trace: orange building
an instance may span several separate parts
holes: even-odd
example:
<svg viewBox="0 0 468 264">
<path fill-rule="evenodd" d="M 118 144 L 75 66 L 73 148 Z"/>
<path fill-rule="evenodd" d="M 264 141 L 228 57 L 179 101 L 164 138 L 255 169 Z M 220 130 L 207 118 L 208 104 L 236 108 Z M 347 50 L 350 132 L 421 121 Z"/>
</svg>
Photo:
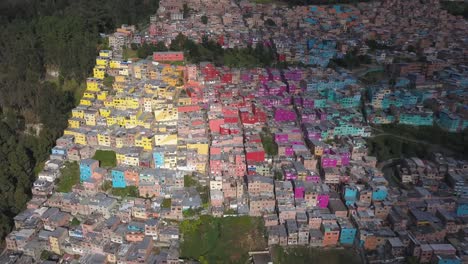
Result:
<svg viewBox="0 0 468 264">
<path fill-rule="evenodd" d="M 184 61 L 184 53 L 182 52 L 154 52 L 153 55 L 153 60 L 156 61 Z"/>
</svg>

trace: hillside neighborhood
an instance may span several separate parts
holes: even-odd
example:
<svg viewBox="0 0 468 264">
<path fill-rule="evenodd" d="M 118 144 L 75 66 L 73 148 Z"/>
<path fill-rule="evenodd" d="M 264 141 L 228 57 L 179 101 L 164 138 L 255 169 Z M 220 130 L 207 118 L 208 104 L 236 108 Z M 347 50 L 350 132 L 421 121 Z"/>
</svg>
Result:
<svg viewBox="0 0 468 264">
<path fill-rule="evenodd" d="M 446 133 L 464 133 L 468 127 L 468 111 L 466 95 L 468 91 L 468 21 L 441 9 L 438 0 L 415 1 L 389 0 L 345 4 L 291 7 L 281 4 L 258 4 L 254 1 L 160 0 L 157 13 L 148 18 L 149 26 L 123 25 L 107 36 L 108 48 L 100 50 L 78 106 L 72 110 L 67 127 L 58 139 L 31 190 L 33 195 L 25 210 L 14 217 L 14 229 L 5 239 L 6 251 L 0 257 L 0 263 L 126 263 L 213 263 L 187 255 L 183 243 L 189 243 L 186 224 L 206 216 L 213 218 L 259 218 L 265 234 L 242 263 L 272 263 L 274 248 L 308 247 L 320 250 L 342 249 L 351 251 L 364 263 L 420 263 L 468 264 L 468 158 L 466 153 L 451 153 L 442 148 L 423 156 L 385 157 L 375 154 L 380 146 L 371 146 L 371 140 L 389 134 L 396 140 L 403 135 L 379 131 L 387 126 L 410 126 L 417 130 L 435 126 Z M 181 34 L 201 46 L 209 40 L 226 49 L 247 49 L 258 46 L 275 51 L 275 63 L 265 67 L 231 67 L 210 61 L 193 62 L 185 51 L 156 51 L 146 58 L 127 57 L 132 47 L 162 43 L 167 47 Z M 361 59 L 360 65 L 349 65 Z"/>
</svg>

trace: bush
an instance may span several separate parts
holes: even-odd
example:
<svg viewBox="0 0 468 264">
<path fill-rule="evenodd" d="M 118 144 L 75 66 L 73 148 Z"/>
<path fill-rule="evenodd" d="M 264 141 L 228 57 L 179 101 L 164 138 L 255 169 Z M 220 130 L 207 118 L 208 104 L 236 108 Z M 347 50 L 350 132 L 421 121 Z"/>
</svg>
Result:
<svg viewBox="0 0 468 264">
<path fill-rule="evenodd" d="M 97 150 L 93 158 L 94 159 L 99 161 L 101 167 L 114 167 L 117 165 L 116 154 L 114 151 L 108 150 Z"/>
<path fill-rule="evenodd" d="M 79 183 L 80 181 L 80 177 L 79 166 L 77 162 L 67 162 L 66 164 L 65 162 L 65 166 L 61 171 L 61 176 L 58 181 L 57 187 L 57 191 L 60 192 L 71 192 L 72 188 L 74 185 Z"/>
</svg>

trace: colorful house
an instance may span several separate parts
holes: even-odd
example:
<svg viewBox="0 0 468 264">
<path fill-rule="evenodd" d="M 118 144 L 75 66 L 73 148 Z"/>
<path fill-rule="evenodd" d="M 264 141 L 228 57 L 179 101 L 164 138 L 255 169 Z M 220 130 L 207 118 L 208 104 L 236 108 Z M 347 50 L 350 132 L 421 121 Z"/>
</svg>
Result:
<svg viewBox="0 0 468 264">
<path fill-rule="evenodd" d="M 91 178 L 93 173 L 95 169 L 99 167 L 99 161 L 92 159 L 85 159 L 80 162 L 80 179 L 81 181 L 85 181 Z"/>
<path fill-rule="evenodd" d="M 117 167 L 111 170 L 112 183 L 112 187 L 115 188 L 124 188 L 128 185 L 126 185 L 125 174 L 125 169 L 121 167 Z"/>
<path fill-rule="evenodd" d="M 346 245 L 352 245 L 354 242 L 356 236 L 357 230 L 351 223 L 348 219 L 344 218 L 338 218 L 338 224 L 340 228 L 340 236 L 339 240 L 341 244 Z"/>
</svg>

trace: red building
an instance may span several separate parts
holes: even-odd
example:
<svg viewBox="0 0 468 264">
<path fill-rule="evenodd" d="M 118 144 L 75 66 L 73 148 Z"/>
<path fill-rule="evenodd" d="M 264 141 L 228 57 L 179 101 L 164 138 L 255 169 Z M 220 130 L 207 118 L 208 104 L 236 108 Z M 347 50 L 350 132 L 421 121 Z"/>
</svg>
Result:
<svg viewBox="0 0 468 264">
<path fill-rule="evenodd" d="M 212 133 L 219 133 L 220 131 L 220 127 L 223 123 L 224 125 L 224 119 L 211 119 L 213 120 L 209 120 L 209 126 Z"/>
<path fill-rule="evenodd" d="M 184 56 L 183 52 L 154 52 L 153 55 L 153 60 L 156 61 L 184 61 Z"/>
<path fill-rule="evenodd" d="M 265 161 L 265 151 L 259 148 L 257 149 L 246 149 L 246 158 L 247 162 L 252 161 L 256 161 L 261 162 Z"/>
</svg>

